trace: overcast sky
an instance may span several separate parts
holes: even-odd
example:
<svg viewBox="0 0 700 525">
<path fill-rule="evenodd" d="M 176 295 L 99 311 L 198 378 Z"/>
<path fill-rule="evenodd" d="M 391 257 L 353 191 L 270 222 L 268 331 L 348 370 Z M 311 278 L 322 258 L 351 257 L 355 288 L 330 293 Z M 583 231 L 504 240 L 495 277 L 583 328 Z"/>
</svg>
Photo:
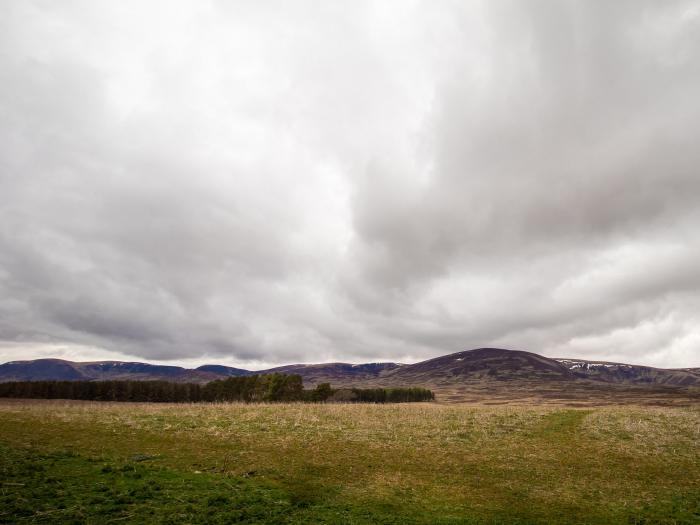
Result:
<svg viewBox="0 0 700 525">
<path fill-rule="evenodd" d="M 3 0 L 0 4 L 0 361 L 46 357 L 142 360 L 190 365 L 213 362 L 254 368 L 294 362 L 416 360 L 486 345 L 533 351 L 549 356 L 602 359 L 669 367 L 700 366 L 700 2 L 661 1 L 298 1 L 55 1 Z"/>
</svg>

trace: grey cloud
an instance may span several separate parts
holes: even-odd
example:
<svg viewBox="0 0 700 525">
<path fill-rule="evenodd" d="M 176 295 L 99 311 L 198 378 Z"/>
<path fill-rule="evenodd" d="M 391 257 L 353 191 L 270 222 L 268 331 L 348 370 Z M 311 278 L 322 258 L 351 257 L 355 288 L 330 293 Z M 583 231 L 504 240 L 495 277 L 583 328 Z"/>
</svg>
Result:
<svg viewBox="0 0 700 525">
<path fill-rule="evenodd" d="M 693 145 L 700 109 L 695 95 L 700 79 L 693 43 L 697 40 L 698 17 L 693 4 L 630 4 L 603 12 L 594 4 L 573 2 L 538 8 L 529 3 L 499 4 L 490 31 L 500 40 L 487 50 L 486 62 L 455 59 L 453 75 L 447 77 L 430 133 L 435 147 L 430 179 L 419 188 L 392 173 L 373 173 L 359 190 L 354 203 L 359 252 L 366 258 L 365 277 L 382 294 L 400 289 L 407 293 L 406 322 L 390 329 L 436 345 L 458 348 L 465 339 L 472 344 L 525 340 L 525 331 L 539 330 L 538 348 L 604 327 L 617 309 L 638 310 L 641 303 L 650 317 L 660 310 L 668 295 L 678 290 L 697 293 L 696 264 L 698 244 L 689 224 L 697 224 L 697 197 L 700 186 L 696 173 L 700 155 Z M 426 289 L 463 274 L 509 282 L 498 305 L 479 304 L 479 297 L 466 297 L 456 330 L 438 318 L 427 334 L 415 334 L 410 325 L 419 319 L 411 305 L 425 298 Z M 582 288 L 557 298 L 551 296 L 566 280 L 594 270 L 595 256 L 635 242 L 663 248 L 668 242 L 690 247 L 677 260 L 654 261 L 644 277 L 631 282 L 623 272 L 589 297 Z M 564 270 L 556 256 L 563 252 L 575 255 L 579 263 Z M 628 315 L 605 329 L 636 325 L 639 315 Z M 697 321 L 697 311 L 684 309 L 681 315 Z M 356 292 L 358 303 L 370 308 L 373 303 L 361 300 L 362 292 Z M 582 325 L 556 335 L 564 325 Z M 482 72 L 489 81 L 473 80 Z M 540 271 L 534 275 L 526 269 L 534 266 Z M 531 289 L 525 294 L 519 293 L 525 284 Z M 380 298 L 377 309 L 387 308 Z"/>
<path fill-rule="evenodd" d="M 6 1 L 0 28 L 0 342 L 25 344 L 60 342 L 155 360 L 217 360 L 232 364 L 333 360 L 419 359 L 478 345 L 499 344 L 545 353 L 619 358 L 659 365 L 693 366 L 700 321 L 696 272 L 700 151 L 695 145 L 700 115 L 699 7 L 696 2 L 618 2 L 611 6 L 587 2 L 521 2 L 391 5 L 362 2 L 343 9 L 306 3 L 270 7 L 182 1 L 166 13 L 151 3 L 51 5 Z"/>
</svg>

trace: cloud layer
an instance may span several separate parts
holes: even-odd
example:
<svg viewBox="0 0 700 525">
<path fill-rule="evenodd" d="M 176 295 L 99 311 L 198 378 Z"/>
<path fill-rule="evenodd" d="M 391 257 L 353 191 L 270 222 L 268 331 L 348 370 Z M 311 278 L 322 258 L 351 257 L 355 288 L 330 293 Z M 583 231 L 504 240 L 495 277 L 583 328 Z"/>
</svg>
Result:
<svg viewBox="0 0 700 525">
<path fill-rule="evenodd" d="M 547 355 L 630 361 L 661 366 L 700 366 L 700 147 L 700 6 L 695 2 L 484 2 L 354 2 L 350 8 L 312 1 L 298 3 L 79 1 L 59 4 L 11 0 L 0 5 L 0 354 L 8 359 L 56 356 L 87 359 L 109 357 L 192 363 L 211 361 L 250 366 L 306 361 L 416 360 L 482 345 L 522 348 Z"/>
</svg>

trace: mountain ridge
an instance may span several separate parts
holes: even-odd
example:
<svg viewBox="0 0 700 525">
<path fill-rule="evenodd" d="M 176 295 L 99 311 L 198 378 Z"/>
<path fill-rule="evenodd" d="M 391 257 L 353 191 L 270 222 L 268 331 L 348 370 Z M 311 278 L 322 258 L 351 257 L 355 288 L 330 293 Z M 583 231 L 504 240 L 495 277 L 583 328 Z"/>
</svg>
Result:
<svg viewBox="0 0 700 525">
<path fill-rule="evenodd" d="M 637 385 L 656 385 L 686 387 L 700 387 L 700 368 L 665 369 L 631 364 L 568 358 L 550 358 L 532 352 L 495 348 L 478 348 L 440 356 L 412 364 L 385 362 L 352 364 L 344 363 L 292 364 L 256 371 L 214 364 L 205 365 L 192 369 L 176 366 L 151 364 L 139 362 L 105 361 L 76 362 L 58 359 L 43 359 L 8 362 L 0 365 L 0 382 L 32 380 L 85 380 L 89 381 L 110 380 L 161 380 L 202 383 L 227 377 L 278 372 L 301 375 L 308 388 L 327 381 L 337 387 L 361 386 L 458 385 L 482 383 L 495 384 L 522 382 L 533 384 L 584 382 Z"/>
</svg>

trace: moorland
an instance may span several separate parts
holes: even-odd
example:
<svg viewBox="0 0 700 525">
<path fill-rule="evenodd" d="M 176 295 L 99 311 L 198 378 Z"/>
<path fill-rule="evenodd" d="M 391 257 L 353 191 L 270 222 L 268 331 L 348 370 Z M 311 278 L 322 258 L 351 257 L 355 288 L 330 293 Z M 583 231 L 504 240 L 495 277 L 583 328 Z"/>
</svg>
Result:
<svg viewBox="0 0 700 525">
<path fill-rule="evenodd" d="M 586 408 L 537 404 L 503 405 L 424 403 L 393 405 L 361 404 L 162 404 L 0 399 L 0 523 L 393 523 L 398 524 L 541 523 L 697 524 L 700 519 L 700 406 L 680 407 L 635 405 Z"/>
<path fill-rule="evenodd" d="M 435 393 L 434 402 L 391 404 L 362 403 L 210 402 L 200 395 L 199 403 L 143 403 L 46 399 L 0 399 L 0 523 L 72 523 L 467 524 L 700 524 L 700 371 L 693 368 L 669 370 L 625 364 L 548 358 L 532 353 L 478 348 L 406 366 L 392 363 L 291 365 L 267 372 L 298 375 L 309 390 L 328 381 L 340 389 L 424 387 Z M 91 387 L 90 381 L 170 380 L 183 389 L 197 381 L 203 393 L 212 389 L 204 385 L 256 382 L 249 371 L 214 365 L 193 370 L 136 363 L 77 363 L 43 359 L 0 365 L 0 381 L 81 381 L 75 388 Z"/>
</svg>

